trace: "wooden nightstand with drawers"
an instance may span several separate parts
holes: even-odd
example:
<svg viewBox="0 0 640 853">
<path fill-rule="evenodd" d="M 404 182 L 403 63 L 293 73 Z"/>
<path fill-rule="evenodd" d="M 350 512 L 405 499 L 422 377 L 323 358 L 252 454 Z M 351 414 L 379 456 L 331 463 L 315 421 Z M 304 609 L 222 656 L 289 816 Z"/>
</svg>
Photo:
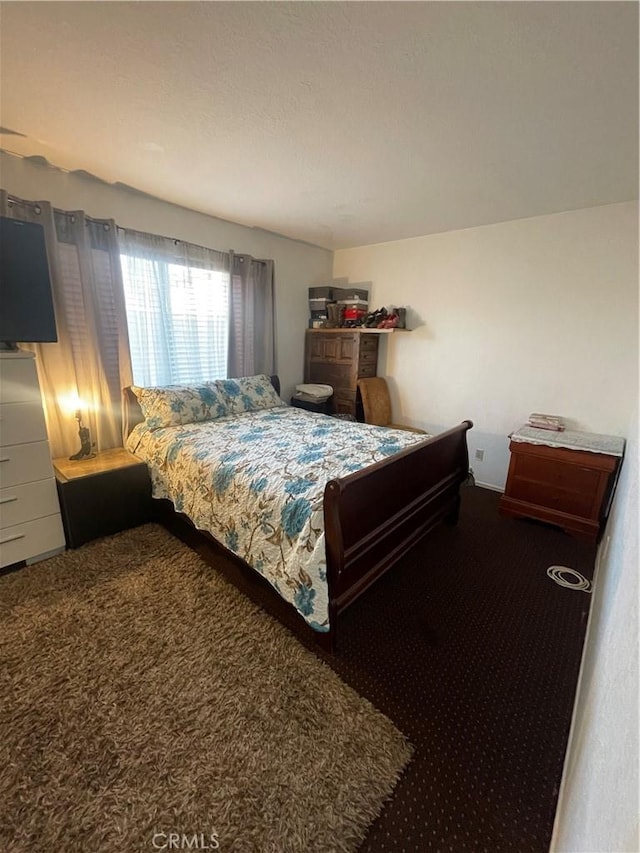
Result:
<svg viewBox="0 0 640 853">
<path fill-rule="evenodd" d="M 64 458 L 54 459 L 54 466 L 67 543 L 70 548 L 76 548 L 91 540 L 151 521 L 153 517 L 150 476 L 146 464 L 122 447 L 97 453 L 95 457 L 74 461 Z"/>
<path fill-rule="evenodd" d="M 510 447 L 511 456 L 506 489 L 498 504 L 501 514 L 535 519 L 561 526 L 566 532 L 595 541 L 599 538 L 607 517 L 624 451 L 624 438 L 576 431 L 555 432 L 526 426 L 512 433 Z"/>
</svg>

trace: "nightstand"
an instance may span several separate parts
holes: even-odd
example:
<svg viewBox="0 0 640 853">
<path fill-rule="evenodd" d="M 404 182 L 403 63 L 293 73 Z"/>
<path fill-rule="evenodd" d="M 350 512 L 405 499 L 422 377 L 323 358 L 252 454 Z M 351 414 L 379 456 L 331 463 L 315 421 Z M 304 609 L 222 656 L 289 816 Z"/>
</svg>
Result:
<svg viewBox="0 0 640 853">
<path fill-rule="evenodd" d="M 624 438 L 570 430 L 559 432 L 537 429 L 526 426 L 512 433 L 510 446 L 511 456 L 506 489 L 498 504 L 501 514 L 518 517 L 527 517 L 558 525 L 569 533 L 597 541 L 606 521 L 624 451 Z"/>
<path fill-rule="evenodd" d="M 61 457 L 53 461 L 67 546 L 74 549 L 91 540 L 148 522 L 153 518 L 150 478 L 146 464 L 123 448 L 116 448 L 98 453 L 95 457 L 76 461 Z"/>
</svg>

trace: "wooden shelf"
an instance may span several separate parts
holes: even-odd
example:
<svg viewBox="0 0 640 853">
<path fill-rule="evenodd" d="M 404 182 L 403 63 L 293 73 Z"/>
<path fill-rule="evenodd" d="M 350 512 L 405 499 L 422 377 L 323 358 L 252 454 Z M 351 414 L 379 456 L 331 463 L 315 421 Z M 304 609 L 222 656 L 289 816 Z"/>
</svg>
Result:
<svg viewBox="0 0 640 853">
<path fill-rule="evenodd" d="M 325 327 L 321 328 L 307 329 L 306 331 L 312 333 L 325 332 L 351 334 L 355 333 L 362 334 L 389 334 L 393 332 L 410 332 L 410 329 L 394 328 L 384 329 L 355 327 L 357 328 L 347 328 L 341 327 L 335 328 Z"/>
</svg>

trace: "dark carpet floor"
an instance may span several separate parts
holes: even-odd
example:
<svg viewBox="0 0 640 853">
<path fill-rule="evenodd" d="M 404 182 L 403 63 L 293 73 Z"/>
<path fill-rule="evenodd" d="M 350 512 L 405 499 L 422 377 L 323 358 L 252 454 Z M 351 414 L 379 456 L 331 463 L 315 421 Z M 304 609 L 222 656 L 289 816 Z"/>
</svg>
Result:
<svg viewBox="0 0 640 853">
<path fill-rule="evenodd" d="M 323 657 L 346 682 L 367 698 L 396 724 L 415 747 L 415 755 L 380 818 L 370 828 L 362 853 L 429 851 L 508 853 L 546 853 L 549 845 L 568 736 L 590 600 L 589 593 L 561 587 L 545 574 L 550 565 L 567 566 L 592 579 L 595 547 L 538 522 L 501 518 L 498 513 L 499 493 L 476 487 L 463 488 L 460 524 L 436 529 L 340 617 L 337 654 Z M 252 597 L 262 600 L 262 579 L 223 556 L 171 515 L 162 520 Z M 271 594 L 270 611 L 295 630 L 300 623 L 291 608 Z M 321 654 L 307 631 L 300 640 Z"/>
<path fill-rule="evenodd" d="M 564 758 L 591 595 L 559 586 L 545 574 L 549 566 L 563 564 L 591 578 L 596 549 L 552 527 L 533 522 L 500 518 L 497 511 L 499 494 L 473 486 L 464 490 L 459 526 L 438 529 L 342 616 L 338 653 L 330 663 L 342 677 L 395 722 L 415 747 L 415 756 L 380 818 L 371 828 L 362 851 L 537 851 L 548 851 Z"/>
</svg>

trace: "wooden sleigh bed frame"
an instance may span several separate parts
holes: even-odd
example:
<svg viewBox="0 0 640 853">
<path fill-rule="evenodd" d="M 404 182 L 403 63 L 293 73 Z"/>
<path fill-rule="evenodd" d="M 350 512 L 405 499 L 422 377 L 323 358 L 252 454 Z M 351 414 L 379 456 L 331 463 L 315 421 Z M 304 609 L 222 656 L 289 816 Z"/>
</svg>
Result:
<svg viewBox="0 0 640 853">
<path fill-rule="evenodd" d="M 215 550 L 222 550 L 242 569 L 225 573 L 239 587 L 298 633 L 298 627 L 330 653 L 335 651 L 340 614 L 423 537 L 441 522 L 452 524 L 457 523 L 460 501 L 460 488 L 468 476 L 468 454 L 466 433 L 474 424 L 466 419 L 459 425 L 345 477 L 328 481 L 324 493 L 324 514 L 330 630 L 326 632 L 313 631 L 291 605 L 284 601 L 263 577 L 209 534 L 195 528 L 187 517 L 175 511 L 170 501 L 158 500 L 158 520 L 194 548 L 211 563 L 218 565 L 211 553 L 211 543 L 215 543 Z M 144 419 L 138 401 L 130 388 L 124 390 L 126 433 Z M 271 380 L 276 392 L 280 394 L 280 382 L 276 375 Z M 286 618 L 288 612 L 294 619 Z"/>
</svg>

